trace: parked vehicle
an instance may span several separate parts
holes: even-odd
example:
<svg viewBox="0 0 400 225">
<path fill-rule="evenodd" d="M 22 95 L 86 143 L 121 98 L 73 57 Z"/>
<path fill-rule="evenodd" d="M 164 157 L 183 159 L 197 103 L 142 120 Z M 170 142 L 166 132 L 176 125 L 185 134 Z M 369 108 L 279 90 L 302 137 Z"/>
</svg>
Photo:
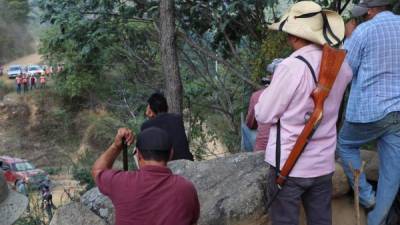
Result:
<svg viewBox="0 0 400 225">
<path fill-rule="evenodd" d="M 5 156 L 0 156 L 0 166 L 5 172 L 6 181 L 13 185 L 17 179 L 24 179 L 27 184 L 35 187 L 45 180 L 49 181 L 49 177 L 47 173 L 41 169 L 37 169 L 27 160 Z"/>
<path fill-rule="evenodd" d="M 44 75 L 45 73 L 42 67 L 38 65 L 29 65 L 27 68 L 27 74 L 30 75 Z"/>
<path fill-rule="evenodd" d="M 13 79 L 11 78 L 15 78 L 22 73 L 23 73 L 23 68 L 19 65 L 11 65 L 8 69 L 7 75 L 8 73 L 8 78 Z"/>
</svg>

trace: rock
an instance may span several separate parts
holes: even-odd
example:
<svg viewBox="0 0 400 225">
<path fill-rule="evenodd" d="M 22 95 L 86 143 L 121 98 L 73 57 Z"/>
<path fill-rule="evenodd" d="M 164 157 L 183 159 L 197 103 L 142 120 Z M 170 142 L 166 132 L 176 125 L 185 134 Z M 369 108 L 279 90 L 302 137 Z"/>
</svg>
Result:
<svg viewBox="0 0 400 225">
<path fill-rule="evenodd" d="M 265 193 L 268 170 L 268 166 L 264 161 L 263 153 L 243 153 L 226 157 L 193 163 L 185 160 L 181 160 L 170 163 L 169 166 L 175 174 L 181 175 L 192 181 L 196 187 L 199 196 L 201 207 L 201 216 L 198 224 L 211 225 L 234 224 L 266 224 Z"/>
<path fill-rule="evenodd" d="M 114 208 L 110 199 L 100 193 L 97 187 L 90 190 L 83 195 L 81 196 L 80 200 L 82 204 L 88 207 L 96 214 L 102 218 L 109 224 L 114 224 Z"/>
<path fill-rule="evenodd" d="M 106 225 L 106 224 L 103 219 L 102 219 L 96 215 L 89 209 L 80 203 L 74 202 L 75 203 L 70 203 L 58 209 L 54 215 L 49 225 L 102 225 Z"/>
<path fill-rule="evenodd" d="M 269 168 L 264 161 L 263 153 L 241 153 L 238 154 L 206 161 L 194 162 L 183 160 L 176 161 L 169 163 L 169 166 L 174 173 L 181 175 L 192 181 L 198 192 L 201 208 L 201 216 L 198 225 L 222 225 L 226 224 L 233 225 L 253 225 L 266 224 L 268 220 L 265 207 L 266 201 L 265 195 L 266 189 L 266 184 Z M 89 207 L 98 215 L 105 219 L 108 223 L 113 224 L 114 218 L 114 210 L 111 201 L 100 193 L 96 187 L 86 193 L 81 198 L 81 203 Z M 349 187 L 346 178 L 340 165 L 337 164 L 335 173 L 333 179 L 333 196 L 337 197 L 349 192 Z"/>
<path fill-rule="evenodd" d="M 350 186 L 348 182 L 347 178 L 342 167 L 339 163 L 336 163 L 335 172 L 333 176 L 333 197 L 336 198 L 342 196 L 350 191 Z"/>
<path fill-rule="evenodd" d="M 368 181 L 369 180 L 376 181 L 377 183 L 379 176 L 379 160 L 378 153 L 375 151 L 365 150 L 361 150 L 361 156 L 362 160 L 366 162 L 364 170 L 365 174 L 366 173 Z"/>
</svg>

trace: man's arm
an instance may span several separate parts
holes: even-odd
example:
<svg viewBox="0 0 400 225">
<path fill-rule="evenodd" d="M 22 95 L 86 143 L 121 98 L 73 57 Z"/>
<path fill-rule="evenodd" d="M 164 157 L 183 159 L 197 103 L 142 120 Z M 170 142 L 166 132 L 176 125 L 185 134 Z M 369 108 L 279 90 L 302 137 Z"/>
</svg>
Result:
<svg viewBox="0 0 400 225">
<path fill-rule="evenodd" d="M 134 141 L 135 137 L 132 131 L 126 128 L 120 128 L 116 136 L 112 145 L 97 159 L 92 168 L 92 176 L 95 182 L 97 183 L 96 179 L 98 174 L 104 170 L 109 169 L 111 169 L 115 160 L 120 153 L 122 149 L 122 139 L 125 138 L 127 145 L 131 145 Z"/>
<path fill-rule="evenodd" d="M 248 128 L 253 129 L 257 129 L 258 125 L 256 119 L 255 120 L 255 115 L 254 108 L 256 104 L 258 99 L 256 98 L 255 93 L 253 93 L 250 99 L 250 102 L 246 118 L 246 124 Z"/>
<path fill-rule="evenodd" d="M 365 43 L 367 38 L 367 33 L 362 31 L 364 30 L 362 29 L 355 29 L 354 31 L 349 38 L 345 40 L 343 48 L 347 50 L 347 52 L 346 59 L 352 69 L 353 75 L 353 76 L 357 76 L 363 55 Z"/>
</svg>

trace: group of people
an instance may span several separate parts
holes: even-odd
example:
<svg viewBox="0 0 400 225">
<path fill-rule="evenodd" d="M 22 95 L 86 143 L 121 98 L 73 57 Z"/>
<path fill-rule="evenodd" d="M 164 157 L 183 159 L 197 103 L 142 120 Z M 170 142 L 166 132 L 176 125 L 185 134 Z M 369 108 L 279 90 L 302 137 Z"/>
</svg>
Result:
<svg viewBox="0 0 400 225">
<path fill-rule="evenodd" d="M 257 130 L 257 139 L 252 145 L 254 151 L 265 150 L 265 160 L 271 167 L 271 172 L 275 174 L 269 181 L 271 192 L 276 193 L 275 179 L 282 178 L 280 173 L 314 108 L 314 104 L 311 94 L 318 85 L 322 51 L 321 44 L 339 45 L 344 40 L 343 48 L 348 53 L 328 97 L 324 104 L 323 119 L 308 142 L 303 152 L 296 162 L 288 177 L 283 177 L 286 182 L 272 202 L 270 211 L 273 225 L 299 224 L 299 206 L 302 202 L 306 213 L 307 225 L 332 224 L 331 211 L 332 176 L 335 169 L 335 155 L 339 156 L 350 184 L 354 186 L 353 170 L 361 170 L 362 162 L 359 151 L 363 144 L 376 140 L 379 159 L 379 177 L 376 191 L 367 180 L 365 173 L 360 174 L 359 187 L 359 197 L 361 205 L 366 209 L 368 225 L 381 225 L 388 224 L 387 217 L 400 186 L 400 98 L 400 17 L 392 12 L 390 1 L 382 0 L 364 0 L 352 9 L 353 19 L 345 25 L 341 17 L 337 13 L 323 9 L 314 2 L 304 1 L 294 4 L 278 22 L 269 26 L 269 28 L 287 33 L 287 39 L 294 52 L 277 66 L 270 85 L 265 89 L 255 92 L 251 97 L 243 138 L 249 142 L 249 129 Z M 344 121 L 338 133 L 336 125 L 343 96 L 349 83 L 351 83 Z M 360 25 L 355 21 L 363 21 Z"/>
<path fill-rule="evenodd" d="M 400 187 L 400 104 L 400 17 L 390 11 L 390 0 L 365 0 L 352 9 L 353 16 L 362 18 L 366 21 L 358 25 L 351 21 L 346 25 L 338 13 L 323 9 L 317 3 L 310 1 L 301 1 L 292 5 L 279 21 L 269 26 L 270 29 L 286 33 L 288 43 L 294 50 L 290 56 L 281 61 L 274 71 L 270 85 L 253 96 L 248 124 L 250 128 L 257 128 L 259 138 L 253 149 L 265 151 L 265 160 L 274 176 L 270 176 L 266 182 L 271 191 L 279 189 L 275 198 L 271 198 L 271 193 L 267 193 L 268 200 L 272 200 L 270 216 L 273 225 L 299 225 L 300 204 L 304 207 L 308 225 L 332 225 L 331 203 L 332 189 L 332 177 L 335 170 L 335 153 L 339 156 L 349 181 L 353 186 L 353 175 L 351 169 L 361 169 L 360 146 L 372 140 L 377 140 L 380 164 L 378 186 L 376 192 L 368 182 L 364 173 L 360 178 L 360 202 L 368 211 L 368 225 L 384 225 L 390 208 Z M 146 113 L 149 120 L 142 125 L 140 133 L 136 135 L 128 128 L 120 128 L 111 146 L 97 159 L 92 168 L 92 175 L 101 193 L 109 197 L 115 206 L 115 225 L 141 224 L 154 225 L 191 225 L 197 223 L 200 213 L 200 205 L 196 189 L 190 181 L 172 173 L 166 163 L 171 160 L 182 159 L 194 160 L 189 150 L 181 115 L 169 113 L 167 102 L 162 94 L 156 93 L 149 98 Z M 288 176 L 283 178 L 280 173 L 306 123 L 314 109 L 312 94 L 316 87 L 323 88 L 319 82 L 322 56 L 322 45 L 340 46 L 343 42 L 347 54 L 323 107 L 323 117 Z M 113 169 L 113 163 L 122 150 L 124 140 L 129 146 L 136 142 L 133 154 L 138 163 L 139 171 L 122 171 Z M 345 91 L 351 82 L 351 87 L 344 122 L 338 133 L 336 125 L 340 107 Z M 276 186 L 276 178 L 286 179 L 285 185 Z"/>
<path fill-rule="evenodd" d="M 40 76 L 30 75 L 29 75 L 22 73 L 20 75 L 15 78 L 16 84 L 16 90 L 18 94 L 21 94 L 21 92 L 25 93 L 31 90 L 39 88 L 45 88 L 46 86 L 47 79 L 44 74 L 41 74 Z M 39 85 L 36 84 L 39 83 Z"/>
</svg>

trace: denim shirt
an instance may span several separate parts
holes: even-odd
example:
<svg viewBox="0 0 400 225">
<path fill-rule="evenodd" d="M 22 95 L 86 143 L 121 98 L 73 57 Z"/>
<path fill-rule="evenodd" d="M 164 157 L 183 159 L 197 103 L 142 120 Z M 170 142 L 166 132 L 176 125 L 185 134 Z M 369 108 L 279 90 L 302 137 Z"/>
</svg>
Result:
<svg viewBox="0 0 400 225">
<path fill-rule="evenodd" d="M 400 111 L 400 17 L 387 10 L 376 15 L 373 19 L 362 24 L 357 27 L 351 36 L 345 43 L 344 48 L 348 51 L 347 55 L 347 59 L 353 71 L 353 77 L 351 89 L 346 112 L 346 119 L 348 122 L 367 123 L 377 121 L 385 117 L 389 112 Z"/>
</svg>

